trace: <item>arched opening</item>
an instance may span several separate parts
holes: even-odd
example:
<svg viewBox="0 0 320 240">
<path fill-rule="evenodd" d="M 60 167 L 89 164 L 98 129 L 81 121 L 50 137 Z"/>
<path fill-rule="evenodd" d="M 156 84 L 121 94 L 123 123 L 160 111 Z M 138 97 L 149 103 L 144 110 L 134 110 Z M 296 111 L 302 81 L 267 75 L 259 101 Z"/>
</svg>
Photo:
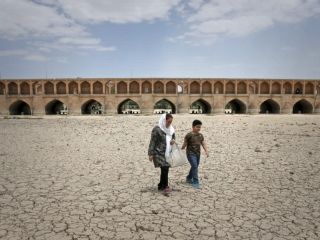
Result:
<svg viewBox="0 0 320 240">
<path fill-rule="evenodd" d="M 150 82 L 148 81 L 144 81 L 142 84 L 142 93 L 147 94 L 153 93 L 152 92 L 152 86 Z"/>
<path fill-rule="evenodd" d="M 12 82 L 11 81 L 8 85 L 9 96 L 10 95 L 18 95 L 18 87 L 16 83 Z"/>
<path fill-rule="evenodd" d="M 260 94 L 269 94 L 270 92 L 269 83 L 265 82 L 262 82 L 260 86 Z"/>
<path fill-rule="evenodd" d="M 209 103 L 202 99 L 199 99 L 191 104 L 189 111 L 189 113 L 194 114 L 209 114 L 211 111 L 211 107 Z"/>
<path fill-rule="evenodd" d="M 172 113 L 172 114 L 176 113 L 176 109 L 174 104 L 171 102 L 165 99 L 163 99 L 159 101 L 154 105 L 154 113 L 157 114 L 168 113 Z"/>
<path fill-rule="evenodd" d="M 81 94 L 90 94 L 90 84 L 86 81 L 84 82 L 83 82 L 80 84 Z"/>
<path fill-rule="evenodd" d="M 202 86 L 202 93 L 205 94 L 212 94 L 212 86 L 210 82 L 207 81 L 203 83 Z"/>
<path fill-rule="evenodd" d="M 103 84 L 101 82 L 97 81 L 95 83 L 94 81 L 93 88 L 93 94 L 103 94 Z"/>
<path fill-rule="evenodd" d="M 200 84 L 197 82 L 192 82 L 190 85 L 190 94 L 200 94 Z"/>
<path fill-rule="evenodd" d="M 64 82 L 60 82 L 56 85 L 57 89 L 57 94 L 66 94 L 66 84 Z"/>
<path fill-rule="evenodd" d="M 140 87 L 138 83 L 139 82 L 134 81 L 130 83 L 129 88 L 129 93 L 135 94 L 139 94 L 140 92 Z"/>
<path fill-rule="evenodd" d="M 270 99 L 265 101 L 260 105 L 260 113 L 263 114 L 279 114 L 280 112 L 280 107 L 278 103 L 273 100 Z"/>
<path fill-rule="evenodd" d="M 308 82 L 305 86 L 305 94 L 314 94 L 314 85 L 312 83 Z"/>
<path fill-rule="evenodd" d="M 53 83 L 49 82 L 46 82 L 44 86 L 44 90 L 46 95 L 53 95 L 54 93 L 54 87 Z"/>
<path fill-rule="evenodd" d="M 11 115 L 31 115 L 31 110 L 29 105 L 23 101 L 19 100 L 15 102 L 9 107 L 10 116 Z"/>
<path fill-rule="evenodd" d="M 302 94 L 303 92 L 303 85 L 299 82 L 297 82 L 294 86 L 294 94 Z"/>
<path fill-rule="evenodd" d="M 127 83 L 126 83 L 122 81 L 118 83 L 117 86 L 117 93 L 122 94 L 126 94 L 127 92 Z"/>
<path fill-rule="evenodd" d="M 222 83 L 220 82 L 216 82 L 214 85 L 214 93 L 217 94 L 223 94 L 224 92 L 224 88 Z"/>
<path fill-rule="evenodd" d="M 226 85 L 226 94 L 235 94 L 235 84 L 232 82 L 228 82 Z"/>
<path fill-rule="evenodd" d="M 287 94 L 292 94 L 292 87 L 291 83 L 287 82 L 283 85 L 284 91 L 284 93 Z"/>
<path fill-rule="evenodd" d="M 238 83 L 237 90 L 237 94 L 246 94 L 247 92 L 247 85 L 243 82 L 242 81 Z"/>
<path fill-rule="evenodd" d="M 73 81 L 69 83 L 68 86 L 69 90 L 69 94 L 78 94 L 78 84 L 74 81 Z"/>
<path fill-rule="evenodd" d="M 45 106 L 45 113 L 48 115 L 63 114 L 67 109 L 67 108 L 64 104 L 64 103 L 58 100 L 54 100 L 50 102 Z"/>
<path fill-rule="evenodd" d="M 22 84 L 21 82 L 20 89 L 20 94 L 23 95 L 30 95 L 30 85 L 28 83 L 24 82 Z"/>
<path fill-rule="evenodd" d="M 158 81 L 156 83 L 155 81 L 154 88 L 154 93 L 161 94 L 165 93 L 164 92 L 164 84 L 162 82 Z"/>
<path fill-rule="evenodd" d="M 5 85 L 4 84 L 0 82 L 0 95 L 4 95 L 5 93 Z"/>
<path fill-rule="evenodd" d="M 293 109 L 293 113 L 296 114 L 311 114 L 313 111 L 313 107 L 311 103 L 303 99 L 299 101 L 294 104 Z"/>
<path fill-rule="evenodd" d="M 98 101 L 91 99 L 83 104 L 81 108 L 81 113 L 86 115 L 89 114 L 94 115 L 101 114 L 103 113 L 103 109 L 102 105 Z"/>
<path fill-rule="evenodd" d="M 169 94 L 176 94 L 176 84 L 173 82 L 171 81 L 167 83 L 166 86 L 166 93 Z"/>
<path fill-rule="evenodd" d="M 130 99 L 128 99 L 119 104 L 118 109 L 118 114 L 140 114 L 140 108 L 138 104 L 134 101 Z"/>
<path fill-rule="evenodd" d="M 272 93 L 273 94 L 281 94 L 281 87 L 280 83 L 276 82 L 275 81 L 272 85 L 272 91 L 271 89 Z"/>
<path fill-rule="evenodd" d="M 244 114 L 246 113 L 246 105 L 241 101 L 237 99 L 235 99 L 226 104 L 225 109 L 225 113 Z"/>
</svg>

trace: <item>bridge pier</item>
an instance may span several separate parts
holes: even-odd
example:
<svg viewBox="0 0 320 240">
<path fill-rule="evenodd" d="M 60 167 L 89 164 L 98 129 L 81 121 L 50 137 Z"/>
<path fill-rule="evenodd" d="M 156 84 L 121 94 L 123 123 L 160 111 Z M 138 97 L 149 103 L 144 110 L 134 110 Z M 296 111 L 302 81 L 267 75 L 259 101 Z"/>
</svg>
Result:
<svg viewBox="0 0 320 240">
<path fill-rule="evenodd" d="M 260 110 L 255 108 L 256 109 L 248 109 L 247 112 L 249 114 L 259 114 Z"/>
</svg>

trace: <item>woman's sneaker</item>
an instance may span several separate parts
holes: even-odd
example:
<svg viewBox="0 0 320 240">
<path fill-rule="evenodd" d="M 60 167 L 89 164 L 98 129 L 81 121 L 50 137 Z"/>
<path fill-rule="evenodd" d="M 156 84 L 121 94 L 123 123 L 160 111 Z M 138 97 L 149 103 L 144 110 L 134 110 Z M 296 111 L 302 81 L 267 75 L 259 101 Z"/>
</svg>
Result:
<svg viewBox="0 0 320 240">
<path fill-rule="evenodd" d="M 173 190 L 168 186 L 164 188 L 166 189 L 163 190 L 164 193 L 169 193 Z"/>
</svg>

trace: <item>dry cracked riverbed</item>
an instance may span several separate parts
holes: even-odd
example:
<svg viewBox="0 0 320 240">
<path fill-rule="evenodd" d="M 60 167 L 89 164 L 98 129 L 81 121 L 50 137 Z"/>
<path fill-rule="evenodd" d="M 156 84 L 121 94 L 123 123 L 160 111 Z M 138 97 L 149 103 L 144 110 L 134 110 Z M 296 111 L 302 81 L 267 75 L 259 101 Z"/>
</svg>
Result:
<svg viewBox="0 0 320 240">
<path fill-rule="evenodd" d="M 209 146 L 210 158 L 202 157 L 199 172 L 202 185 L 202 190 L 195 190 L 184 182 L 188 169 L 188 165 L 169 170 L 169 182 L 174 190 L 168 198 L 156 190 L 160 172 L 148 161 L 147 152 L 151 129 L 158 122 L 158 116 L 68 117 L 45 117 L 41 119 L 0 119 L 0 239 L 63 239 L 240 239 L 286 240 L 291 239 L 320 239 L 320 116 L 286 115 L 245 116 L 213 116 L 175 115 L 173 124 L 176 129 L 177 141 L 181 146 L 184 135 L 190 130 L 192 120 L 196 117 L 203 121 L 202 131 Z"/>
</svg>

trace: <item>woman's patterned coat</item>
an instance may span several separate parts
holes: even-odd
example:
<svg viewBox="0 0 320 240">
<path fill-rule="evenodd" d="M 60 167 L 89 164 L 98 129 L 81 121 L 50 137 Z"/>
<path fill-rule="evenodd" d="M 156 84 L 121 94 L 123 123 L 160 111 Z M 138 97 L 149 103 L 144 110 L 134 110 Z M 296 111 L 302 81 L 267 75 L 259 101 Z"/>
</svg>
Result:
<svg viewBox="0 0 320 240">
<path fill-rule="evenodd" d="M 155 126 L 152 131 L 151 136 L 150 145 L 149 143 L 148 155 L 152 155 L 154 156 L 153 160 L 155 168 L 156 167 L 166 166 L 170 166 L 166 161 L 165 157 L 166 147 L 166 133 L 161 130 L 159 126 Z M 173 134 L 172 139 L 175 139 L 175 134 Z"/>
</svg>

